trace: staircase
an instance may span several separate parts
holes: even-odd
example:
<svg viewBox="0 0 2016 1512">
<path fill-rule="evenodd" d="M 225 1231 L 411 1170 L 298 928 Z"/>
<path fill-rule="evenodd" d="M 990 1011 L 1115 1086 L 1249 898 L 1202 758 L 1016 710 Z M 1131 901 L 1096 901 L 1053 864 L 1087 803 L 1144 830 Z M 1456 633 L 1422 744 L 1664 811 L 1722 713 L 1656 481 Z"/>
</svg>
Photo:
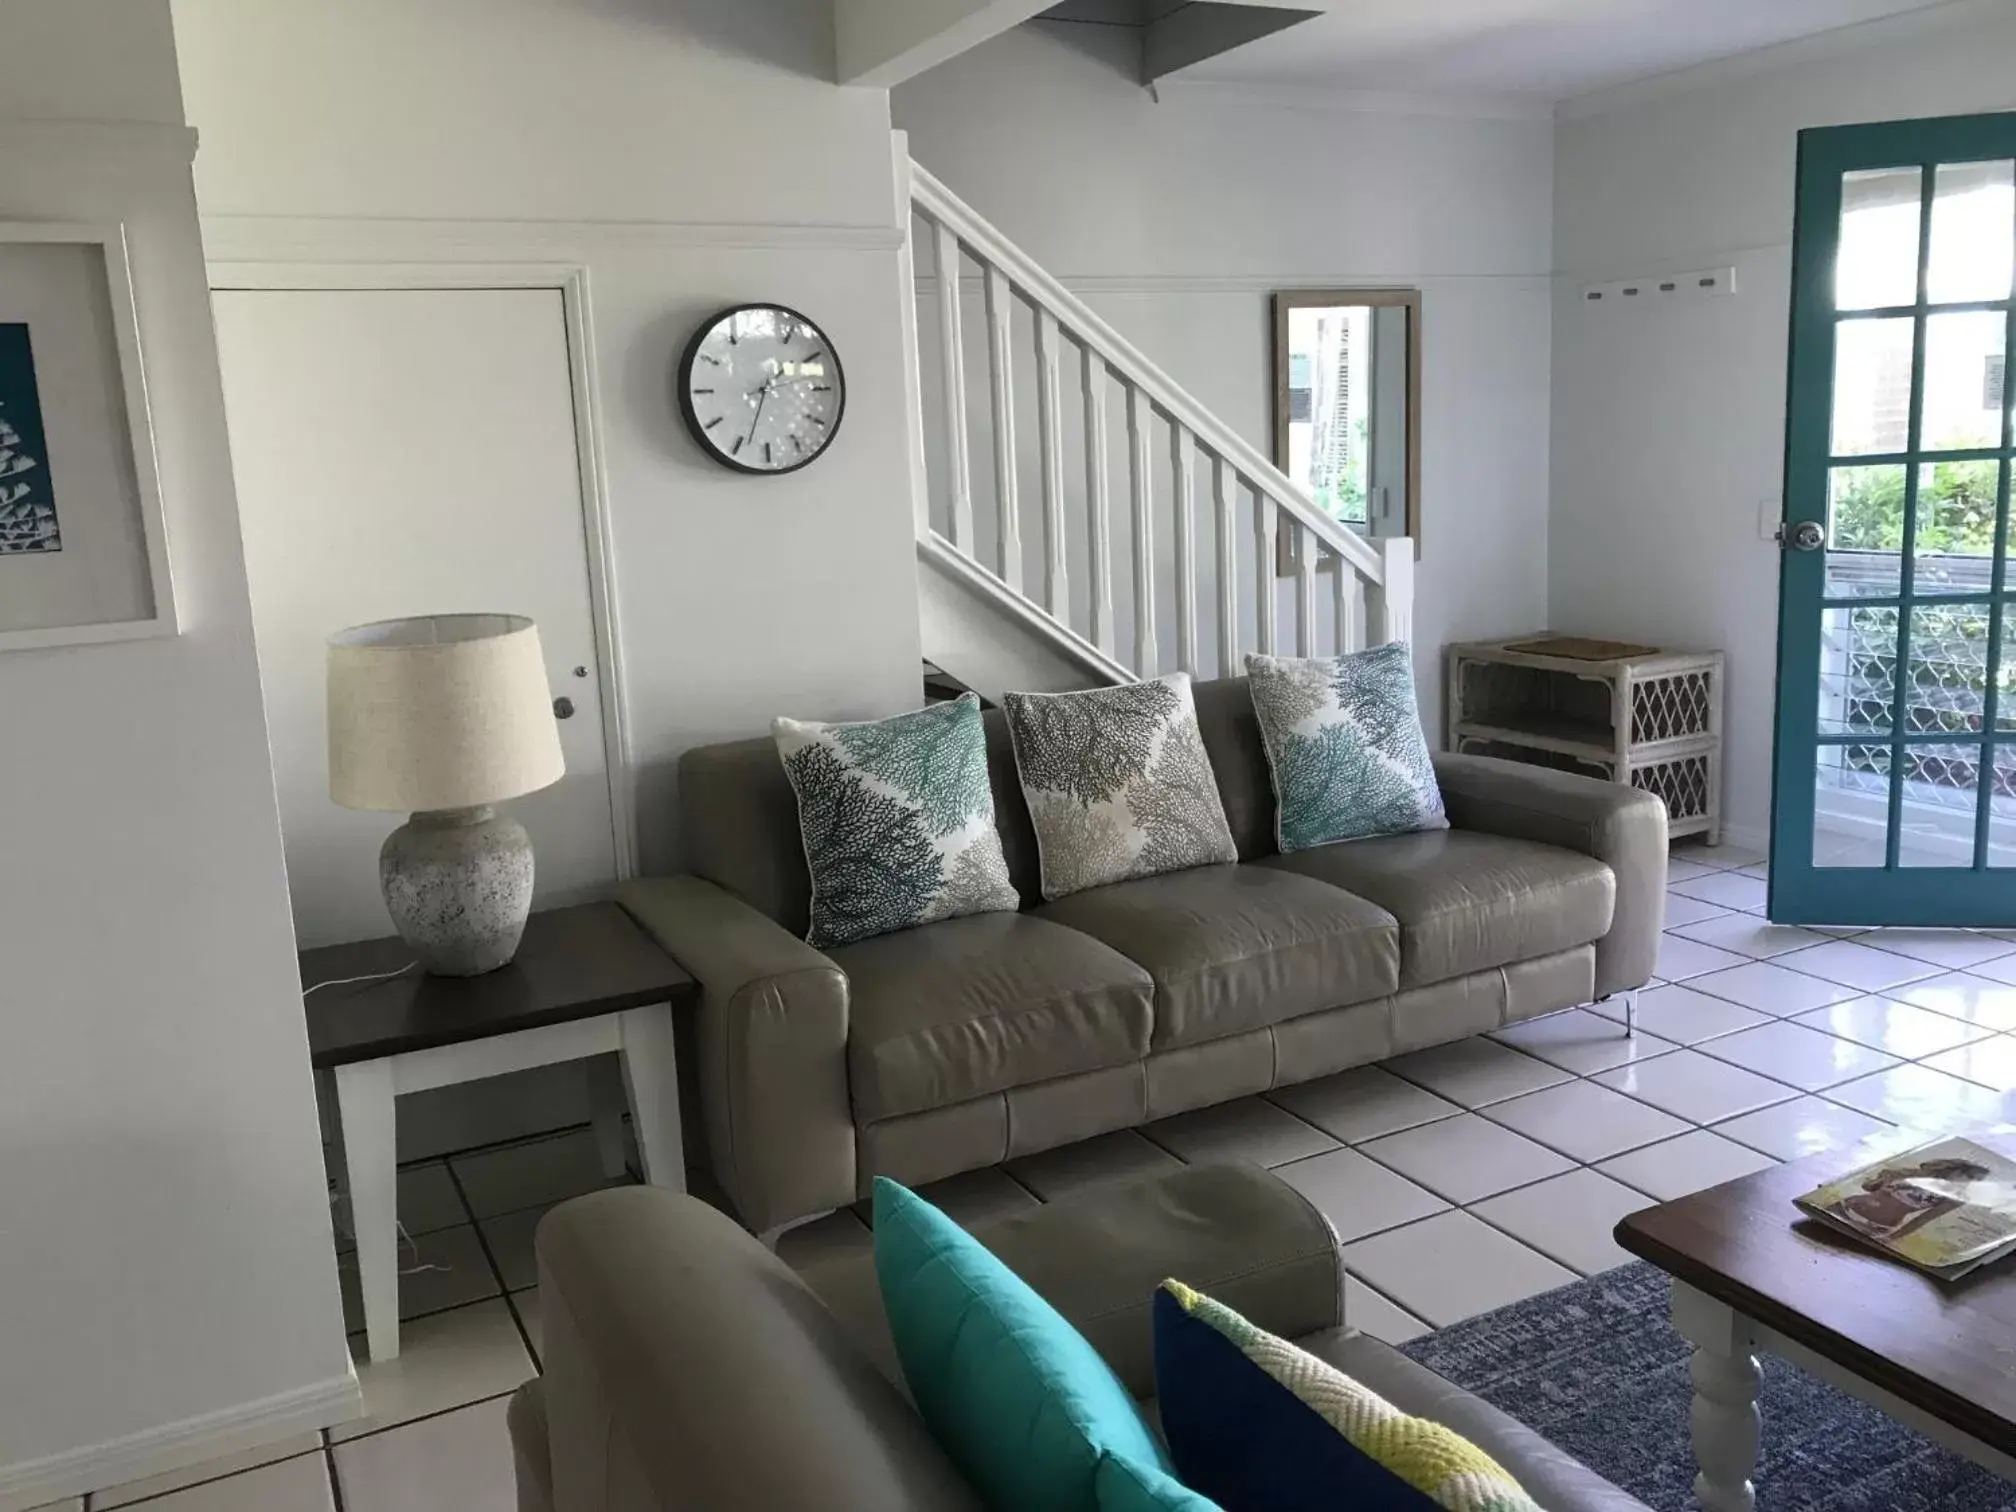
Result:
<svg viewBox="0 0 2016 1512">
<path fill-rule="evenodd" d="M 899 157 L 912 211 L 904 273 L 916 292 L 908 331 L 912 469 L 927 658 L 993 697 L 1008 687 L 1108 685 L 1180 670 L 1205 678 L 1241 673 L 1246 652 L 1323 656 L 1410 637 L 1414 552 L 1409 539 L 1364 540 L 1322 513 L 1312 498 L 920 165 Z"/>
</svg>

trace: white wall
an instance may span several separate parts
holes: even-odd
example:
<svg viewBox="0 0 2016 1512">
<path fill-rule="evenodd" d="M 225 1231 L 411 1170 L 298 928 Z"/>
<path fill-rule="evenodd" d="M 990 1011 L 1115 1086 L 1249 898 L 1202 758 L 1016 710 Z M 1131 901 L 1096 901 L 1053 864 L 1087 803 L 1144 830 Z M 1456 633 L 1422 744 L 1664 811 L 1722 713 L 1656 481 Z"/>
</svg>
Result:
<svg viewBox="0 0 2016 1512">
<path fill-rule="evenodd" d="M 916 598 L 897 312 L 897 244 L 886 93 L 834 87 L 828 0 L 354 0 L 174 0 L 190 114 L 206 143 L 196 182 L 213 258 L 453 263 L 532 262 L 585 267 L 612 522 L 645 870 L 677 864 L 673 763 L 687 745 L 763 732 L 773 714 L 859 718 L 913 706 L 919 697 Z M 705 460 L 685 433 L 673 396 L 673 370 L 689 333 L 718 306 L 775 298 L 819 320 L 836 342 L 851 385 L 843 430 L 824 459 L 787 479 L 748 479 Z"/>
<path fill-rule="evenodd" d="M 257 671 L 167 0 L 13 0 L 0 53 L 0 109 L 42 119 L 0 121 L 0 218 L 126 221 L 183 635 L 170 640 L 0 655 L 0 704 L 7 712 L 0 823 L 0 1306 L 0 1506 L 35 1504 L 226 1447 L 205 1434 L 265 1410 L 287 1431 L 341 1418 L 355 1390 L 344 1344 Z"/>
<path fill-rule="evenodd" d="M 1132 80 L 1136 33 L 1123 28 L 1035 23 L 999 38 L 892 91 L 892 110 L 917 159 L 1073 289 L 1195 396 L 1265 451 L 1270 451 L 1269 292 L 1275 288 L 1413 284 L 1423 289 L 1423 526 L 1417 614 L 1417 660 L 1430 723 L 1439 729 L 1439 647 L 1447 641 L 1538 629 L 1546 619 L 1551 122 L 1365 113 L 1237 87 L 1169 84 L 1159 105 Z M 975 410 L 975 478 L 984 500 L 989 459 L 983 411 Z"/>
<path fill-rule="evenodd" d="M 2016 104 L 2016 14 L 2005 5 L 1980 4 L 1853 31 L 1825 44 L 1789 47 L 1613 94 L 1560 122 L 1556 148 L 1553 507 L 1550 535 L 1552 618 L 1559 629 L 1727 651 L 1730 671 L 1725 802 L 1734 839 L 1761 847 L 1768 828 L 1779 553 L 1757 531 L 1760 502 L 1776 517 L 1782 477 L 1785 365 L 1796 132 L 1803 127 L 2008 108 Z M 1737 267 L 1739 296 L 1660 310 L 1586 308 L 1578 296 L 1583 283 L 1728 264 Z"/>
<path fill-rule="evenodd" d="M 898 319 L 897 225 L 886 92 L 833 86 L 829 0 L 298 0 L 173 0 L 189 111 L 205 142 L 196 177 L 215 279 L 228 280 L 237 260 L 319 262 L 584 268 L 601 453 L 607 487 L 643 871 L 677 869 L 676 760 L 689 745 L 764 733 L 773 715 L 860 719 L 915 706 L 920 696 L 916 577 Z M 673 395 L 675 366 L 689 334 L 715 309 L 756 299 L 777 299 L 822 322 L 849 375 L 848 411 L 833 448 L 812 467 L 778 480 L 743 477 L 706 460 L 685 432 Z M 581 1120 L 587 1111 L 579 1076 L 544 1072 L 407 1098 L 398 1131 L 403 1159 Z"/>
</svg>

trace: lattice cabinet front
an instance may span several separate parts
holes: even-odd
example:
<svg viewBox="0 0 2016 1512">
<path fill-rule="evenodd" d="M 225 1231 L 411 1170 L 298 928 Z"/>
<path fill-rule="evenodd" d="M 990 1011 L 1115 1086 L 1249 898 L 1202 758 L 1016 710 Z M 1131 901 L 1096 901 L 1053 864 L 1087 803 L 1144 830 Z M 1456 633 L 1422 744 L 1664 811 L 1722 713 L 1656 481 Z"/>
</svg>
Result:
<svg viewBox="0 0 2016 1512">
<path fill-rule="evenodd" d="M 1717 844 L 1721 828 L 1723 659 L 1721 652 L 1674 652 L 1643 645 L 1543 634 L 1507 640 L 1453 645 L 1448 650 L 1448 745 L 1454 751 L 1498 756 L 1630 783 L 1660 796 L 1667 804 L 1671 835 L 1700 834 Z"/>
</svg>

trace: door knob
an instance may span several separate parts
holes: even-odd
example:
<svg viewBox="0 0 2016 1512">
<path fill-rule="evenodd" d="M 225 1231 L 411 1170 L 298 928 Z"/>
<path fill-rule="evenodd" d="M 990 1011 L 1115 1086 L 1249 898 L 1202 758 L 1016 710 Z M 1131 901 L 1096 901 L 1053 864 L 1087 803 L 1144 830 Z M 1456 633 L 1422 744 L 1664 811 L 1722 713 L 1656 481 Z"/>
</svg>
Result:
<svg viewBox="0 0 2016 1512">
<path fill-rule="evenodd" d="M 557 720 L 564 720 L 571 718 L 575 712 L 575 705 L 571 698 L 563 696 L 555 699 L 553 705 L 553 711 Z"/>
<path fill-rule="evenodd" d="M 1827 536 L 1825 527 L 1817 521 L 1807 520 L 1788 526 L 1782 525 L 1778 528 L 1777 537 L 1779 544 L 1786 549 L 1810 552 L 1821 548 L 1826 544 Z"/>
</svg>

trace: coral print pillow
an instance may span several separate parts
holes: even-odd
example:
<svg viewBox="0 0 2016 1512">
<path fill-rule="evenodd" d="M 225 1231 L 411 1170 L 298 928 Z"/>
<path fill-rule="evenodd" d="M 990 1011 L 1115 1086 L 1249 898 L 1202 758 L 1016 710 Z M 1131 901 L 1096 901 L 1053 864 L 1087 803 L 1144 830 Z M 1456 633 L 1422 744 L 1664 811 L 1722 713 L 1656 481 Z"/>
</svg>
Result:
<svg viewBox="0 0 2016 1512">
<path fill-rule="evenodd" d="M 1271 771 L 1277 802 L 1277 841 L 1283 854 L 1337 841 L 1448 827 L 1417 705 L 1410 648 L 1397 642 L 1375 649 L 1334 658 L 1300 659 L 1251 654 L 1245 657 L 1250 690 Z"/>
<path fill-rule="evenodd" d="M 822 950 L 942 919 L 983 912 L 1017 910 L 1021 901 L 1010 880 L 995 821 L 978 698 L 969 693 L 949 703 L 875 722 L 826 725 L 776 718 L 772 734 L 796 796 L 812 887 L 809 943 Z"/>
<path fill-rule="evenodd" d="M 1187 673 L 1112 688 L 1052 695 L 1010 692 L 1003 701 L 1021 783 L 1039 844 L 1043 896 L 1051 901 L 1094 886 L 1238 859 L 1199 729 Z"/>
</svg>

